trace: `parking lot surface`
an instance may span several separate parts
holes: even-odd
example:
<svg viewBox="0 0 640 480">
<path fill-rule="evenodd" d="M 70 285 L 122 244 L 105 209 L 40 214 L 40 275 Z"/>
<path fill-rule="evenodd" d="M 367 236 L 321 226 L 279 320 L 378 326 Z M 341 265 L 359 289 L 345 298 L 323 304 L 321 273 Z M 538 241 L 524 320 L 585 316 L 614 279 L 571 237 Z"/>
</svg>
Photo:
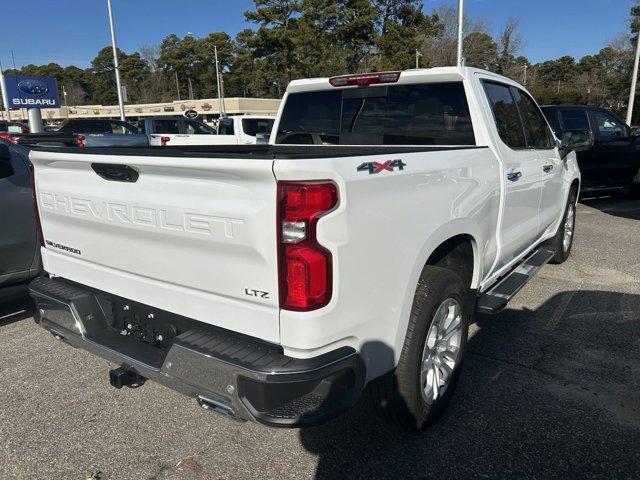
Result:
<svg viewBox="0 0 640 480">
<path fill-rule="evenodd" d="M 149 479 L 272 478 L 276 479 L 391 478 L 573 478 L 640 479 L 640 201 L 615 199 L 587 201 L 579 205 L 575 244 L 571 259 L 561 266 L 547 265 L 517 296 L 505 311 L 496 316 L 475 316 L 461 379 L 450 408 L 439 422 L 420 435 L 408 436 L 392 431 L 379 421 L 366 401 L 325 426 L 301 430 L 270 429 L 251 423 L 237 423 L 199 409 L 195 401 L 151 382 L 138 389 L 115 390 L 108 385 L 108 363 L 87 353 L 63 345 L 33 323 L 30 302 L 24 301 L 0 307 L 0 478 L 54 479 Z"/>
</svg>

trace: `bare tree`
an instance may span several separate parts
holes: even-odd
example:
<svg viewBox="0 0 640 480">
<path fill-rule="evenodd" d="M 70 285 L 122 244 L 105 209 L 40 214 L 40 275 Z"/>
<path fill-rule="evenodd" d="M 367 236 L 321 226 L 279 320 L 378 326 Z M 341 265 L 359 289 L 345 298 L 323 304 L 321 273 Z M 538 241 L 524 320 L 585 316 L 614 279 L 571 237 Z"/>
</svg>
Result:
<svg viewBox="0 0 640 480">
<path fill-rule="evenodd" d="M 83 101 L 87 95 L 85 91 L 82 86 L 76 83 L 69 83 L 64 85 L 65 93 L 66 91 L 66 100 L 68 105 L 72 106 L 77 105 L 82 105 Z"/>
<path fill-rule="evenodd" d="M 523 45 L 523 40 L 521 36 L 518 32 L 520 21 L 514 17 L 510 17 L 507 21 L 504 28 L 500 34 L 497 40 L 499 51 L 499 56 L 497 64 L 499 73 L 507 75 L 510 73 L 515 61 L 516 54 L 519 52 Z"/>
<path fill-rule="evenodd" d="M 140 55 L 142 59 L 147 65 L 151 72 L 155 72 L 158 68 L 158 62 L 160 55 L 160 45 L 154 45 L 142 44 L 139 49 Z"/>
<path fill-rule="evenodd" d="M 425 37 L 421 50 L 424 64 L 429 67 L 446 66 L 456 65 L 457 37 L 457 22 L 458 16 L 457 9 L 451 6 L 444 5 L 434 11 L 439 20 L 440 34 L 434 37 Z M 465 34 L 468 36 L 473 33 L 487 33 L 488 30 L 485 21 L 482 19 L 473 20 L 465 15 Z"/>
</svg>

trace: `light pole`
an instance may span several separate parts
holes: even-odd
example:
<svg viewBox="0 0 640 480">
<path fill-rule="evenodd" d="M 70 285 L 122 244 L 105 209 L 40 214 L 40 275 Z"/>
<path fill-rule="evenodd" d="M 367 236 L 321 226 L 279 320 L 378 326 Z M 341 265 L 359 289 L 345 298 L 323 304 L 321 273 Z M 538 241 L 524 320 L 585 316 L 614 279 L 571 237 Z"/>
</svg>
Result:
<svg viewBox="0 0 640 480">
<path fill-rule="evenodd" d="M 214 54 L 215 60 L 216 78 L 217 88 L 219 108 L 219 114 L 221 118 L 226 116 L 224 101 L 224 96 L 222 92 L 222 81 L 219 69 L 219 65 L 217 51 L 217 47 L 218 46 L 214 45 Z M 188 36 L 199 39 L 203 39 L 200 37 L 191 32 L 187 32 L 186 36 Z"/>
<path fill-rule="evenodd" d="M 458 35 L 457 58 L 457 66 L 462 66 L 463 62 L 463 29 L 464 13 L 463 8 L 464 10 L 464 0 L 458 0 Z"/>
<path fill-rule="evenodd" d="M 221 90 L 221 80 L 219 70 L 219 65 L 217 51 L 217 46 L 214 45 L 215 64 L 216 70 L 217 88 L 218 92 L 218 96 L 220 116 L 227 116 L 224 108 L 224 103 L 223 96 Z"/>
<path fill-rule="evenodd" d="M 7 92 L 5 79 L 1 64 L 0 65 L 0 90 L 3 102 L 4 110 L 8 121 L 12 120 L 11 119 L 10 110 Z"/>
<path fill-rule="evenodd" d="M 415 68 L 417 69 L 421 68 L 419 66 L 419 60 L 422 55 L 419 51 L 419 49 L 416 49 L 415 52 L 415 62 L 416 66 Z"/>
<path fill-rule="evenodd" d="M 107 5 L 109 20 L 113 52 L 117 91 L 118 95 L 118 100 L 121 120 L 125 121 L 125 114 L 120 75 L 118 58 L 117 53 L 116 40 L 114 24 L 111 5 L 111 0 L 107 0 Z"/>
<path fill-rule="evenodd" d="M 627 125 L 631 126 L 632 119 L 637 85 L 637 81 L 640 59 L 640 31 L 636 38 L 636 51 L 634 64 L 632 81 L 627 112 L 626 121 Z"/>
</svg>

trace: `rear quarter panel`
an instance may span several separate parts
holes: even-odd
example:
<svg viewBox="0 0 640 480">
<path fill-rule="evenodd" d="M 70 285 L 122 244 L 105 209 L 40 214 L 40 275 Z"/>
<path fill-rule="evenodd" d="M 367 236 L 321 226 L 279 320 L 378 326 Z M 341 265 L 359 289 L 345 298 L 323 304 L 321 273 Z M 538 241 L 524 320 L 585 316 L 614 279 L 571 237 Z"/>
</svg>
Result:
<svg viewBox="0 0 640 480">
<path fill-rule="evenodd" d="M 382 155 L 371 157 L 351 157 L 304 160 L 275 160 L 274 169 L 277 180 L 333 180 L 339 187 L 339 206 L 320 220 L 317 228 L 318 240 L 331 251 L 333 258 L 333 296 L 328 306 L 313 312 L 280 311 L 281 343 L 290 354 L 301 357 L 318 353 L 313 349 L 328 349 L 345 344 L 354 346 L 361 351 L 368 366 L 368 379 L 374 378 L 393 367 L 400 354 L 415 290 L 420 273 L 434 249 L 444 241 L 458 234 L 469 234 L 475 239 L 475 283 L 492 265 L 496 252 L 495 234 L 500 200 L 499 163 L 489 148 L 480 148 Z M 364 162 L 393 160 L 400 159 L 406 164 L 403 170 L 386 171 L 376 174 L 356 170 Z"/>
</svg>

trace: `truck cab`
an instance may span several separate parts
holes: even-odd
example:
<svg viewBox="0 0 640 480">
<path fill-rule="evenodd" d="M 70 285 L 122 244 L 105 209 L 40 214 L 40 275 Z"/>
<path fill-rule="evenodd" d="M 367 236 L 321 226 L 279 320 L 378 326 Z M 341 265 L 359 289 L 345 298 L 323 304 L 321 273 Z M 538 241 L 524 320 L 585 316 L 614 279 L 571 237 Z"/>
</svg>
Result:
<svg viewBox="0 0 640 480">
<path fill-rule="evenodd" d="M 578 129 L 589 130 L 594 138 L 593 146 L 589 149 L 577 153 L 577 159 L 582 175 L 583 182 L 581 190 L 583 194 L 606 192 L 630 188 L 636 194 L 640 185 L 640 178 L 638 174 L 640 167 L 640 145 L 639 138 L 625 122 L 620 117 L 610 110 L 594 106 L 568 105 L 542 106 L 544 113 L 558 138 L 562 138 L 564 131 Z"/>
</svg>

